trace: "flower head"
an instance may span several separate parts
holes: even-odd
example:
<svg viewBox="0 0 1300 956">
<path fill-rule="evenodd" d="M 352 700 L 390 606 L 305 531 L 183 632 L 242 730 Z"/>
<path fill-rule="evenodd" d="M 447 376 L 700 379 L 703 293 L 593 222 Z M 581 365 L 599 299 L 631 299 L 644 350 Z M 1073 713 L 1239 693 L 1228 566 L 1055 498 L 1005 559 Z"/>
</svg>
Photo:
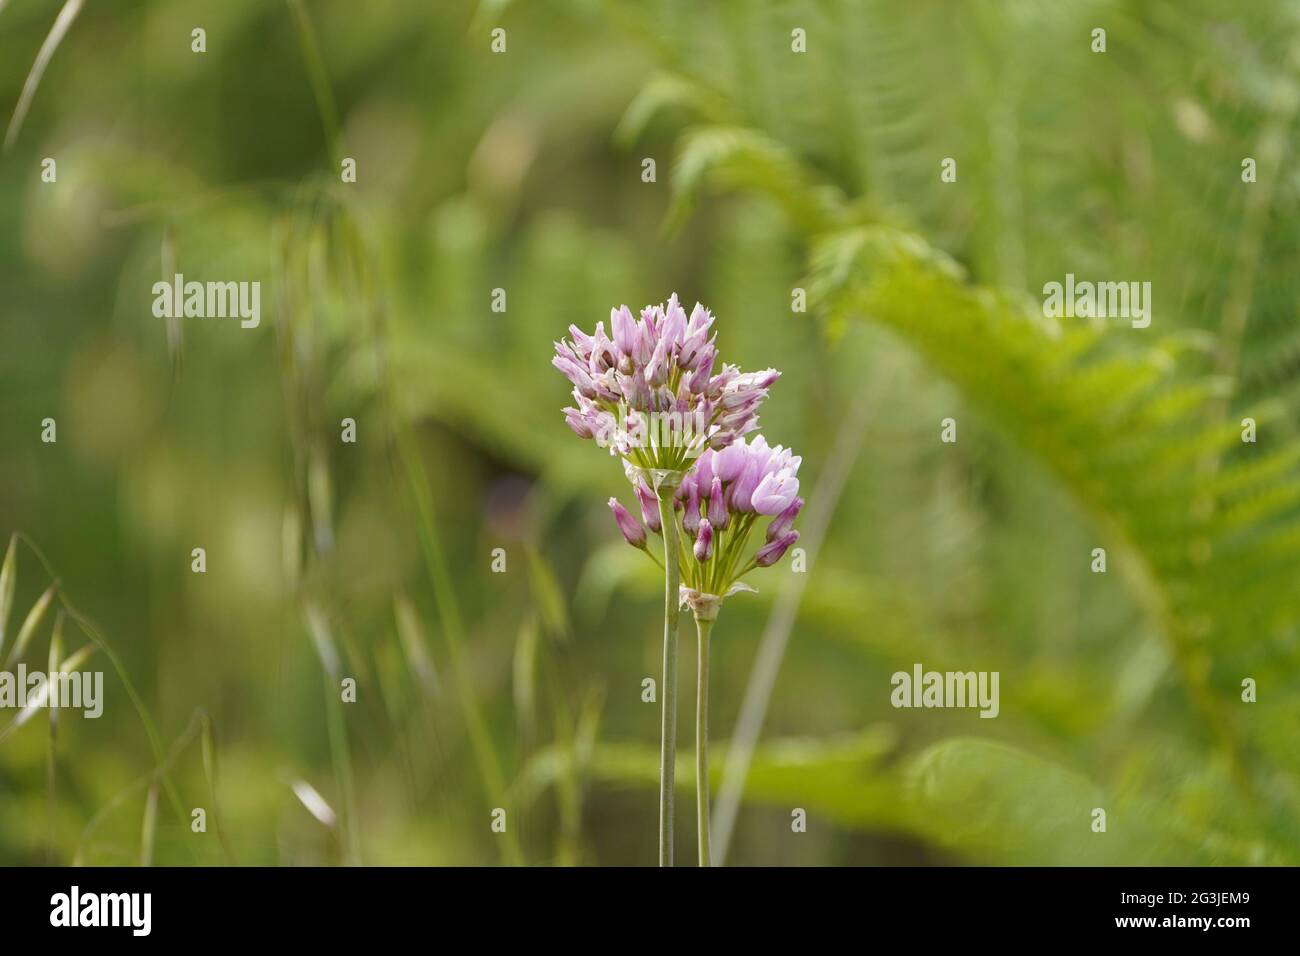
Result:
<svg viewBox="0 0 1300 956">
<path fill-rule="evenodd" d="M 682 601 L 697 610 L 715 608 L 727 595 L 752 588 L 740 580 L 748 571 L 777 563 L 800 537 L 792 527 L 805 502 L 798 497 L 800 457 L 781 446 L 770 447 L 761 435 L 749 440 L 740 438 L 722 451 L 704 450 L 683 478 L 675 493 L 673 514 L 682 542 L 679 558 Z M 656 533 L 662 533 L 656 497 L 631 463 L 624 464 L 636 492 L 646 524 Z M 641 525 L 616 499 L 609 500 L 625 538 L 636 547 L 645 548 L 645 532 Z M 769 516 L 764 543 L 755 551 L 749 547 L 749 538 L 757 522 Z"/>
<path fill-rule="evenodd" d="M 601 321 L 592 335 L 570 325 L 570 339 L 557 342 L 552 364 L 572 382 L 575 405 L 563 409 L 567 425 L 581 438 L 592 438 L 638 468 L 683 473 L 704 450 L 724 450 L 757 427 L 759 407 L 780 373 L 773 369 L 744 374 L 737 366 L 724 364 L 716 375 L 716 335 L 710 335 L 714 316 L 698 302 L 688 317 L 674 293 L 664 304 L 644 308 L 637 319 L 626 306 L 611 310 L 609 335 Z"/>
<path fill-rule="evenodd" d="M 798 496 L 801 458 L 782 446 L 771 447 L 761 435 L 750 439 L 740 438 L 721 450 L 708 449 L 702 452 L 677 491 L 682 529 L 688 542 L 693 541 L 689 557 L 682 556 L 682 601 L 700 613 L 715 613 L 721 599 L 739 590 L 753 590 L 740 579 L 752 569 L 774 565 L 799 538 L 791 527 L 804 503 Z M 759 519 L 772 516 L 763 546 L 753 553 L 748 540 Z"/>
</svg>

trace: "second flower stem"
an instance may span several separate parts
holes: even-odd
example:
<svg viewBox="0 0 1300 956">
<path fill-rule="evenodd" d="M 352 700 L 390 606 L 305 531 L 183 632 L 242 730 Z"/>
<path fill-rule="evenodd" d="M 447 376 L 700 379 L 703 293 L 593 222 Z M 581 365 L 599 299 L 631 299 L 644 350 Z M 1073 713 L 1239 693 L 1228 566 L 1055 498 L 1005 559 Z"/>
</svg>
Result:
<svg viewBox="0 0 1300 956">
<path fill-rule="evenodd" d="M 656 490 L 658 501 L 664 549 L 665 590 L 660 784 L 659 865 L 669 867 L 673 866 L 673 806 L 675 779 L 676 741 L 677 655 L 678 637 L 680 572 L 678 556 L 678 536 L 673 500 L 677 485 L 664 481 Z"/>
<path fill-rule="evenodd" d="M 709 644 L 714 618 L 696 613 L 698 653 L 696 711 L 696 762 L 697 816 L 699 863 L 700 867 L 711 867 L 709 818 L 710 786 L 708 767 L 708 695 L 709 673 Z"/>
</svg>

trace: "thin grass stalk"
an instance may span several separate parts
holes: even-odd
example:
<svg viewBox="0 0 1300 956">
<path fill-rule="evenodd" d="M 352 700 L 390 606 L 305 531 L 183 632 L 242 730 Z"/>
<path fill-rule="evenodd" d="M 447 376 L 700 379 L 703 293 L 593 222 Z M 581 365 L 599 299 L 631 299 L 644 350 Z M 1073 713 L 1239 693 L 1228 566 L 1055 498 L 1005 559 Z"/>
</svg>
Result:
<svg viewBox="0 0 1300 956">
<path fill-rule="evenodd" d="M 72 866 L 84 865 L 84 855 L 91 837 L 100 824 L 127 799 L 146 786 L 157 787 L 160 782 L 166 790 L 167 774 L 177 758 L 197 736 L 200 729 L 200 714 L 196 712 L 185 730 L 173 743 L 171 749 L 157 765 L 122 789 L 95 813 L 87 823 L 74 853 Z M 192 847 L 190 851 L 197 863 L 197 854 L 188 840 L 184 842 Z M 187 817 L 183 821 L 183 827 L 189 827 L 189 821 Z"/>
<path fill-rule="evenodd" d="M 144 815 L 142 823 L 140 867 L 147 867 L 153 866 L 154 850 L 156 841 L 159 789 L 156 780 L 147 791 Z"/>
<path fill-rule="evenodd" d="M 60 590 L 58 599 L 68 617 L 76 624 L 86 638 L 106 656 L 127 693 L 148 737 L 155 761 L 155 771 L 160 774 L 163 787 L 174 812 L 183 826 L 188 825 L 189 820 L 169 771 L 170 762 L 163 748 L 162 741 L 150 712 L 133 684 L 123 663 L 92 622 L 78 611 L 64 592 Z M 26 535 L 20 533 L 16 536 L 32 551 L 52 579 L 57 579 L 57 574 L 39 546 Z M 192 844 L 186 842 L 190 853 L 197 863 L 197 853 Z"/>
<path fill-rule="evenodd" d="M 335 165 L 340 162 L 339 141 L 340 121 L 337 107 L 314 29 L 302 0 L 288 0 L 304 59 L 308 77 L 326 139 L 327 148 Z"/>
<path fill-rule="evenodd" d="M 6 134 L 3 147 L 6 152 L 11 149 L 22 127 L 33 99 L 51 59 L 73 24 L 83 5 L 83 0 L 67 0 L 57 16 L 51 29 L 41 47 L 25 82 Z"/>
</svg>

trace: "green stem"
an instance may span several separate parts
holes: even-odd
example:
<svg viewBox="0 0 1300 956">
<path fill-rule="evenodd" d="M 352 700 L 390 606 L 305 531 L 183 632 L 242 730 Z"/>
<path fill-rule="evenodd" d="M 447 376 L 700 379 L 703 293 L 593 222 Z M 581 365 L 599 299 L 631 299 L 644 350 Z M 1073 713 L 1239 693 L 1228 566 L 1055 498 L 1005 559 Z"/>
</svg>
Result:
<svg viewBox="0 0 1300 956">
<path fill-rule="evenodd" d="M 675 781 L 677 669 L 680 569 L 678 557 L 678 534 L 673 505 L 675 484 L 664 480 L 656 490 L 664 545 L 665 591 L 664 647 L 663 652 L 659 838 L 659 865 L 667 868 L 673 866 L 673 805 Z"/>
<path fill-rule="evenodd" d="M 289 0 L 307 70 L 307 74 L 325 134 L 327 146 L 333 163 L 337 166 L 341 158 L 338 147 L 340 126 L 337 106 L 314 29 L 302 0 Z"/>
<path fill-rule="evenodd" d="M 696 774 L 699 863 L 700 867 L 711 867 L 711 854 L 709 821 L 710 785 L 708 767 L 708 696 L 709 674 L 709 644 L 714 618 L 697 612 L 695 616 L 698 639 L 697 691 L 696 700 Z"/>
</svg>

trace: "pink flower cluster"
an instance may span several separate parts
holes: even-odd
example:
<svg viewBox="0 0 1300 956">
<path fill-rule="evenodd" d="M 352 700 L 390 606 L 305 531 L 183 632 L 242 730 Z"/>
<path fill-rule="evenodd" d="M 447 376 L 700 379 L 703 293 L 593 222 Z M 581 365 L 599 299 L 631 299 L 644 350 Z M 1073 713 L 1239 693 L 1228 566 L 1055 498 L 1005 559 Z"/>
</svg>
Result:
<svg viewBox="0 0 1300 956">
<path fill-rule="evenodd" d="M 683 472 L 704 449 L 723 450 L 757 427 L 757 409 L 780 374 L 774 369 L 745 374 L 733 365 L 723 365 L 720 373 L 713 372 L 717 359 L 716 335 L 709 335 L 715 317 L 698 302 L 688 318 L 674 293 L 665 304 L 646 307 L 637 320 L 625 305 L 611 311 L 612 340 L 601 322 L 590 335 L 570 325 L 571 340 L 556 342 L 552 364 L 572 382 L 575 406 L 563 408 L 567 424 L 581 438 L 591 438 L 638 467 Z"/>
<path fill-rule="evenodd" d="M 792 525 L 803 506 L 797 475 L 802 459 L 781 446 L 770 447 L 760 434 L 751 441 L 741 438 L 721 451 L 705 450 L 683 478 L 674 498 L 675 516 L 690 555 L 682 554 L 681 566 L 684 594 L 725 596 L 745 573 L 754 568 L 774 565 L 800 537 Z M 635 467 L 624 465 L 638 497 L 643 522 L 652 532 L 662 533 L 656 496 Z M 614 497 L 608 501 L 624 539 L 637 548 L 646 548 L 646 528 Z M 752 527 L 760 517 L 771 517 L 763 545 L 750 556 L 746 549 Z"/>
<path fill-rule="evenodd" d="M 751 443 L 742 438 L 721 451 L 704 451 L 677 491 L 677 498 L 688 503 L 688 514 L 698 501 L 707 499 L 710 509 L 716 504 L 720 516 L 728 509 L 738 512 L 770 516 L 779 515 L 795 501 L 799 490 L 798 470 L 803 459 L 781 445 L 770 447 L 762 435 L 757 435 Z"/>
</svg>

